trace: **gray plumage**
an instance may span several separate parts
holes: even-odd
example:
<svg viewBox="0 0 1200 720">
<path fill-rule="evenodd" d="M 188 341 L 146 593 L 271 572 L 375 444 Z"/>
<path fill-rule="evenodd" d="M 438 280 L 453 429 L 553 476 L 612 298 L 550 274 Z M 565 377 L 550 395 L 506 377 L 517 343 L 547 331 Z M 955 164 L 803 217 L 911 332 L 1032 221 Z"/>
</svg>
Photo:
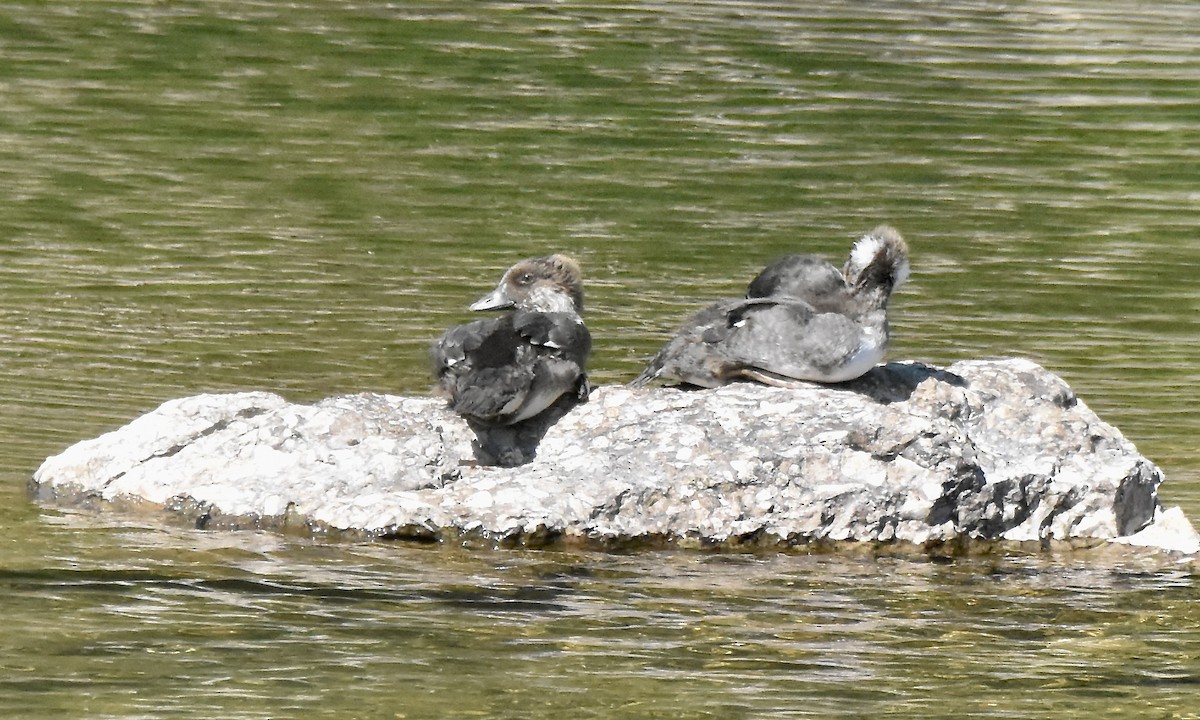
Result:
<svg viewBox="0 0 1200 720">
<path fill-rule="evenodd" d="M 906 244 L 894 229 L 881 225 L 857 240 L 842 271 L 812 255 L 790 255 L 772 263 L 751 282 L 745 299 L 721 301 L 696 313 L 660 351 L 632 384 L 644 385 L 654 381 L 716 387 L 737 379 L 749 379 L 785 387 L 798 381 L 841 382 L 857 378 L 882 360 L 888 340 L 887 303 L 892 292 L 906 280 L 909 270 Z"/>
</svg>

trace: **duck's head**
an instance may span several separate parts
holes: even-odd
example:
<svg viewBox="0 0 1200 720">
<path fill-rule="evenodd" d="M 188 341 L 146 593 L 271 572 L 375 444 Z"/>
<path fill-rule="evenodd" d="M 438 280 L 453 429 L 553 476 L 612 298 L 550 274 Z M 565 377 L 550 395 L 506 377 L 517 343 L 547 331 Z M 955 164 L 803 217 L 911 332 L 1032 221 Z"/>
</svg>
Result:
<svg viewBox="0 0 1200 720">
<path fill-rule="evenodd" d="M 906 281 L 910 271 L 907 246 L 900 234 L 890 226 L 880 225 L 860 238 L 854 245 L 843 271 L 847 284 L 857 293 L 879 293 L 884 303 L 891 292 L 900 287 Z"/>
<path fill-rule="evenodd" d="M 566 312 L 581 313 L 583 309 L 583 291 L 580 267 L 574 259 L 560 254 L 523 260 L 508 269 L 495 289 L 470 306 L 472 311 L 495 310 L 513 307 L 544 312 Z"/>
</svg>

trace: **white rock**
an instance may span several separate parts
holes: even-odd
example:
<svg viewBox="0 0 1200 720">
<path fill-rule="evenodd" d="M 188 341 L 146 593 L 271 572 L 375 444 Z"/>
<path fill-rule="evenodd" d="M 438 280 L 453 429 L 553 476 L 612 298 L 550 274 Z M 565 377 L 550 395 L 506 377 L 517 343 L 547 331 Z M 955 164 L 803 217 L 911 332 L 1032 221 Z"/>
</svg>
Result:
<svg viewBox="0 0 1200 720">
<path fill-rule="evenodd" d="M 780 389 L 745 383 L 712 390 L 597 388 L 590 399 L 546 430 L 531 462 L 515 468 L 484 467 L 475 462 L 472 432 L 437 399 L 363 394 L 332 398 L 313 405 L 291 404 L 270 393 L 203 395 L 171 401 L 117 431 L 82 442 L 45 461 L 33 478 L 34 493 L 46 503 L 135 500 L 161 505 L 204 527 L 300 527 L 374 535 L 456 538 L 465 533 L 518 542 L 576 541 L 628 545 L 629 541 L 783 545 L 831 540 L 914 543 L 931 547 L 976 540 L 1124 542 L 1196 553 L 1200 540 L 1178 510 L 1162 510 L 1156 493 L 1163 474 L 1114 428 L 1100 420 L 1061 379 L 1026 360 L 962 362 L 943 370 L 916 363 L 891 363 L 845 385 Z"/>
</svg>

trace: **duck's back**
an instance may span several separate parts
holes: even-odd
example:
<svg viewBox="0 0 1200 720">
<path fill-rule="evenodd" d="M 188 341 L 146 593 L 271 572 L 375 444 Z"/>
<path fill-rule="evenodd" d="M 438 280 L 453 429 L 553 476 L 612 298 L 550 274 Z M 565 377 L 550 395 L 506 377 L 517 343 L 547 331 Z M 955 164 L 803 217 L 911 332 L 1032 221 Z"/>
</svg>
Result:
<svg viewBox="0 0 1200 720">
<path fill-rule="evenodd" d="M 748 287 L 746 298 L 788 297 L 803 301 L 823 312 L 844 312 L 853 305 L 853 295 L 846 282 L 842 271 L 819 256 L 804 254 L 793 254 L 781 258 L 771 263 L 752 280 Z"/>
</svg>

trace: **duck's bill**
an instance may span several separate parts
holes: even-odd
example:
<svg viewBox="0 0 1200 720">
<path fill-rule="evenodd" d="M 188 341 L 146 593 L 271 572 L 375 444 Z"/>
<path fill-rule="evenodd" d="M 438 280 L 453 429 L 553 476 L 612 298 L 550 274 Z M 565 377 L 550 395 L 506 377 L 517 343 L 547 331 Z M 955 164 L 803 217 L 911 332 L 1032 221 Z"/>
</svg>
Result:
<svg viewBox="0 0 1200 720">
<path fill-rule="evenodd" d="M 502 288 L 498 288 L 491 293 L 481 298 L 470 306 L 470 310 L 475 311 L 480 311 L 501 309 L 513 306 L 512 301 L 507 297 Z"/>
</svg>

